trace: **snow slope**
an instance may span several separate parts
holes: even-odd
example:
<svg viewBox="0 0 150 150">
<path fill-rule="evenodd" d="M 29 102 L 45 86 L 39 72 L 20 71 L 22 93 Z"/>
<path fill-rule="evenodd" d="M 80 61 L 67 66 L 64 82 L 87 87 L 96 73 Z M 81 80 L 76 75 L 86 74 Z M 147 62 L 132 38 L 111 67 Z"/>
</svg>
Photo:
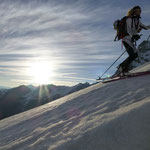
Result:
<svg viewBox="0 0 150 150">
<path fill-rule="evenodd" d="M 97 84 L 57 100 L 39 107 L 0 121 L 0 150 L 149 150 L 150 148 L 150 79 L 150 75 L 149 75 L 139 77 L 126 79 L 105 84 L 99 83 Z M 133 71 L 147 70 L 150 70 L 150 64 L 147 64 Z"/>
</svg>

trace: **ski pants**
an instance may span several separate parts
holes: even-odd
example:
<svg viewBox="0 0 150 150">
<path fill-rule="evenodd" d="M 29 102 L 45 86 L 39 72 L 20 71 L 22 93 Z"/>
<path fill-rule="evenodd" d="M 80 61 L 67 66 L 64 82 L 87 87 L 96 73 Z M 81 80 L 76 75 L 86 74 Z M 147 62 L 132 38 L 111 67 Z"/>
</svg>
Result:
<svg viewBox="0 0 150 150">
<path fill-rule="evenodd" d="M 120 65 L 126 70 L 124 71 L 128 70 L 130 65 L 132 61 L 136 59 L 138 57 L 138 53 L 136 52 L 135 54 L 134 50 L 130 45 L 123 41 L 123 45 L 124 45 L 127 52 L 129 56 L 128 58 L 127 56 L 127 60 L 126 58 Z"/>
</svg>

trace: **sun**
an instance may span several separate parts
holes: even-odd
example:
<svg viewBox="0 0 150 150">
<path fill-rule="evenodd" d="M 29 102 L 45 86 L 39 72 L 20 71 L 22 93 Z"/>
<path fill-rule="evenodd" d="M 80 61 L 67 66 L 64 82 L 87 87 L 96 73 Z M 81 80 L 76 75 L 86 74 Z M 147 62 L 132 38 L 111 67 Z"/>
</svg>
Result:
<svg viewBox="0 0 150 150">
<path fill-rule="evenodd" d="M 28 69 L 27 70 L 27 74 L 31 77 L 32 81 L 33 82 L 37 84 L 48 84 L 50 80 L 50 77 L 51 79 L 53 73 L 52 72 L 52 68 L 51 64 L 47 62 L 39 61 L 40 62 L 35 62 L 30 64 Z"/>
</svg>

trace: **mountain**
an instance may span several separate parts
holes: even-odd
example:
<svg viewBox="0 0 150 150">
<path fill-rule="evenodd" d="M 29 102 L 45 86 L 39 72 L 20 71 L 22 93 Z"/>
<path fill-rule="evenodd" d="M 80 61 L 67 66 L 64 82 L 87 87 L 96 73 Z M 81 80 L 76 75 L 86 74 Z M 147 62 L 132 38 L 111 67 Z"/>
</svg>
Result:
<svg viewBox="0 0 150 150">
<path fill-rule="evenodd" d="M 18 87 L 6 90 L 2 90 L 0 93 L 0 115 L 1 113 L 0 118 L 2 119 L 21 112 L 23 111 L 23 103 L 21 101 L 22 97 L 26 94 L 30 92 L 30 89 L 28 87 L 24 86 L 20 86 Z"/>
<path fill-rule="evenodd" d="M 136 61 L 133 61 L 130 67 L 130 70 L 144 64 L 150 61 L 150 41 L 143 41 L 138 47 L 138 56 L 140 56 L 136 59 L 134 60 Z"/>
<path fill-rule="evenodd" d="M 150 143 L 149 145 L 150 134 L 150 75 L 143 76 L 121 80 L 105 84 L 101 83 L 96 84 L 84 89 L 66 96 L 44 105 L 5 119 L 0 121 L 0 150 L 42 150 L 40 149 L 47 150 L 150 150 Z M 133 72 L 150 70 L 150 62 L 133 70 Z"/>
<path fill-rule="evenodd" d="M 82 89 L 89 87 L 90 85 L 87 81 L 86 83 L 82 84 L 84 83 L 79 83 L 79 84 L 74 86 L 68 93 L 69 94 L 73 93 Z"/>
<path fill-rule="evenodd" d="M 0 92 L 0 119 L 4 119 L 5 118 L 21 112 L 23 112 L 33 108 L 47 103 L 55 100 L 62 97 L 72 93 L 80 90 L 89 86 L 91 85 L 88 83 L 83 84 L 81 83 L 77 85 L 72 87 L 62 86 L 58 86 L 50 84 L 51 85 L 44 85 L 36 87 L 32 85 L 27 86 L 23 85 L 15 88 L 9 89 L 1 89 Z"/>
</svg>

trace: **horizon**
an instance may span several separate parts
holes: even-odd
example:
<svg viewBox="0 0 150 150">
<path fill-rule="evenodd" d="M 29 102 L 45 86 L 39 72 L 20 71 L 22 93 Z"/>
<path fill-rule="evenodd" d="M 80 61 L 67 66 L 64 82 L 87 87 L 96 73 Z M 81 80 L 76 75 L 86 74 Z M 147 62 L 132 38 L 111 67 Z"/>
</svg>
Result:
<svg viewBox="0 0 150 150">
<path fill-rule="evenodd" d="M 43 86 L 49 86 L 49 85 L 57 86 L 58 87 L 59 86 L 73 87 L 73 86 L 76 86 L 80 84 L 86 84 L 86 83 L 90 85 L 93 85 L 94 83 L 91 84 L 91 83 L 88 82 L 82 82 L 82 83 L 81 82 L 74 85 L 71 85 L 71 86 L 68 85 L 64 85 L 62 84 L 62 85 L 55 85 L 55 84 L 52 84 L 50 83 L 50 84 L 22 84 L 22 85 L 21 84 L 17 86 L 14 86 L 14 87 L 6 87 L 6 86 L 2 86 L 0 85 L 0 91 L 1 89 L 12 89 L 12 88 L 17 88 L 21 86 L 26 86 L 29 87 L 29 86 L 33 86 L 33 87 L 43 87 Z M 96 83 L 96 82 L 95 83 Z"/>
<path fill-rule="evenodd" d="M 118 19 L 120 19 L 125 16 L 128 10 L 134 6 L 137 5 L 141 6 L 142 10 L 142 23 L 146 25 L 150 24 L 149 16 L 150 12 L 150 1 L 138 1 L 140 0 L 132 1 L 128 0 L 125 2 L 118 0 L 115 3 L 109 0 L 104 1 L 96 0 L 94 2 L 91 0 L 63 0 L 59 1 L 55 0 L 43 0 L 45 1 L 35 0 L 30 1 L 16 0 L 13 1 L 9 0 L 0 0 L 1 3 L 0 8 L 1 23 L 0 21 L 0 38 L 1 36 L 0 45 L 0 86 L 15 87 L 22 85 L 32 85 L 49 84 L 71 86 L 81 83 L 87 82 L 91 84 L 95 82 L 98 77 L 120 56 L 124 49 L 121 49 L 121 41 L 114 42 L 116 32 L 113 28 L 113 22 Z M 110 75 L 114 73 L 118 64 L 122 62 L 127 57 L 126 53 L 108 72 L 106 75 Z M 146 31 L 142 31 L 143 37 L 138 41 L 137 45 L 147 38 L 150 34 Z"/>
</svg>

